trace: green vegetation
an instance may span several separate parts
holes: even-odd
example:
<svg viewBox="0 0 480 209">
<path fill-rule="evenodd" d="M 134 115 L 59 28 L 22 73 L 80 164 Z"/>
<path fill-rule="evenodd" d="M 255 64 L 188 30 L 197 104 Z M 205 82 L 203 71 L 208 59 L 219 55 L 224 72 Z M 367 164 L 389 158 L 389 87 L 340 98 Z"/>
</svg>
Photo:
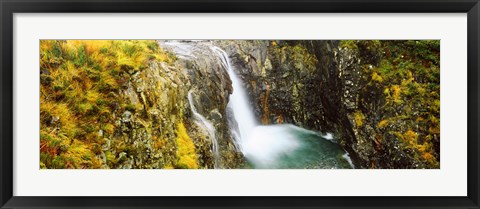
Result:
<svg viewBox="0 0 480 209">
<path fill-rule="evenodd" d="M 364 63 L 363 70 L 367 75 L 366 82 L 364 97 L 360 98 L 362 107 L 368 106 L 369 103 L 376 103 L 377 107 L 371 112 L 366 108 L 357 110 L 354 115 L 357 126 L 362 124 L 360 114 L 366 116 L 366 123 L 370 123 L 378 136 L 376 141 L 378 152 L 389 150 L 396 146 L 400 146 L 401 152 L 418 161 L 421 167 L 438 168 L 440 160 L 440 126 L 439 122 L 440 114 L 440 41 L 436 40 L 408 41 L 342 41 L 340 46 L 355 51 L 372 63 Z M 369 98 L 372 92 L 382 96 L 378 98 Z"/>
<path fill-rule="evenodd" d="M 362 127 L 365 119 L 365 115 L 360 111 L 356 111 L 354 114 L 355 123 L 356 127 Z"/>
<path fill-rule="evenodd" d="M 100 168 L 103 164 L 97 156 L 103 153 L 101 148 L 105 142 L 104 138 L 111 138 L 118 127 L 114 114 L 119 115 L 126 110 L 134 111 L 136 107 L 128 103 L 118 105 L 118 93 L 126 88 L 125 85 L 133 74 L 146 68 L 151 60 L 172 63 L 175 58 L 160 49 L 156 41 L 124 40 L 41 40 L 40 45 L 40 78 L 41 82 L 40 111 L 41 116 L 40 145 L 40 162 L 41 168 Z M 107 165 L 113 165 L 121 160 L 121 155 L 106 151 L 105 156 Z M 126 153 L 131 152 L 131 145 L 123 144 L 118 147 L 123 146 Z"/>
<path fill-rule="evenodd" d="M 297 44 L 292 46 L 285 43 L 279 43 L 272 41 L 269 53 L 272 55 L 272 61 L 276 63 L 281 63 L 286 65 L 291 63 L 295 69 L 300 71 L 305 70 L 309 73 L 313 73 L 316 69 L 317 60 L 315 56 L 310 53 L 303 45 Z M 289 70 L 284 70 L 287 72 Z"/>
<path fill-rule="evenodd" d="M 190 90 L 195 89 L 198 96 L 198 110 L 209 120 L 213 121 L 219 137 L 221 163 L 228 163 L 229 168 L 243 163 L 243 156 L 235 150 L 227 122 L 226 110 L 229 93 L 234 92 L 231 81 L 218 65 L 215 53 L 198 56 L 197 60 L 178 60 L 172 55 L 162 50 L 155 40 L 41 40 L 40 48 L 40 168 L 177 168 L 186 169 L 211 168 L 215 166 L 212 143 L 193 122 L 187 95 Z M 415 41 L 299 41 L 295 40 L 257 41 L 225 41 L 234 65 L 246 68 L 239 71 L 239 77 L 245 81 L 249 95 L 256 105 L 255 113 L 262 124 L 291 123 L 314 130 L 326 130 L 340 133 L 339 142 L 345 148 L 352 148 L 352 154 L 358 154 L 362 167 L 397 168 L 440 168 L 440 41 L 433 40 Z"/>
<path fill-rule="evenodd" d="M 259 96 L 261 111 L 260 121 L 263 125 L 274 123 L 284 123 L 284 115 L 291 111 L 300 112 L 305 110 L 304 105 L 311 96 L 303 94 L 308 89 L 304 81 L 310 78 L 313 82 L 318 73 L 317 69 L 318 61 L 315 55 L 309 52 L 307 47 L 294 41 L 270 41 L 267 50 L 268 67 L 265 66 L 261 77 L 257 78 L 251 79 L 257 86 L 264 86 Z M 290 99 L 292 102 L 285 101 Z"/>
</svg>

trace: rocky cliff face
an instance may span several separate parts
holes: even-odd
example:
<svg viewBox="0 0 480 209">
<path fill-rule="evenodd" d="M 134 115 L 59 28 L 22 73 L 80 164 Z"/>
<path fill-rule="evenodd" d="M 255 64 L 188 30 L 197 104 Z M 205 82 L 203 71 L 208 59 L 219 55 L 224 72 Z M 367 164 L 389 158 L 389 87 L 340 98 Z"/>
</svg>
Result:
<svg viewBox="0 0 480 209">
<path fill-rule="evenodd" d="M 426 151 L 425 147 L 415 148 L 405 142 L 412 138 L 418 138 L 418 135 L 429 136 L 428 131 L 411 131 L 410 128 L 416 124 L 415 119 L 398 119 L 398 114 L 403 107 L 396 107 L 399 111 L 390 111 L 392 107 L 385 89 L 392 89 L 386 84 L 381 85 L 374 83 L 383 78 L 372 69 L 380 66 L 380 62 L 385 56 L 379 46 L 367 41 L 355 43 L 354 47 L 349 47 L 339 41 L 223 41 L 218 44 L 227 49 L 234 63 L 246 85 L 257 116 L 263 124 L 289 123 L 313 130 L 333 133 L 337 142 L 349 153 L 356 167 L 363 168 L 377 167 L 384 168 L 430 168 L 438 166 L 428 153 L 435 153 L 431 147 Z M 424 103 L 417 101 L 415 112 L 420 112 L 420 107 Z M 415 141 L 422 146 L 431 146 L 424 143 Z M 392 123 L 393 119 L 401 123 Z"/>
<path fill-rule="evenodd" d="M 42 41 L 41 82 L 41 168 L 48 168 L 218 168 L 229 168 L 238 167 L 243 164 L 243 157 L 236 149 L 228 127 L 226 106 L 232 89 L 229 77 L 217 56 L 206 48 L 199 48 L 194 50 L 174 51 L 168 47 L 161 49 L 157 41 L 70 41 Z M 207 122 L 199 121 L 194 115 L 194 108 Z M 206 122 L 213 127 L 206 126 Z M 208 131 L 213 130 L 213 134 Z"/>
<path fill-rule="evenodd" d="M 182 48 L 181 42 L 175 47 L 171 41 L 169 45 L 161 45 L 165 50 L 176 55 L 176 61 L 170 65 L 166 63 L 158 63 L 152 62 L 148 68 L 132 76 L 127 84 L 128 88 L 122 92 L 121 97 L 129 101 L 135 108 L 133 112 L 125 111 L 118 123 L 121 128 L 114 139 L 127 142 L 134 145 L 135 155 L 130 155 L 133 159 L 119 167 L 156 168 L 170 167 L 189 168 L 231 168 L 240 166 L 243 162 L 243 157 L 236 148 L 228 126 L 227 117 L 227 110 L 228 96 L 232 90 L 231 82 L 225 70 L 217 56 L 201 44 L 194 48 L 188 49 Z M 179 123 L 189 138 L 184 142 L 193 141 L 195 149 L 191 150 L 191 159 L 187 158 L 182 160 L 178 153 L 182 144 L 178 139 L 181 134 Z M 206 122 L 198 121 L 193 114 L 193 109 L 205 118 Z M 212 123 L 214 134 L 210 134 L 208 128 L 205 123 Z M 156 136 L 164 136 L 164 139 L 160 139 Z"/>
<path fill-rule="evenodd" d="M 165 44 L 161 44 L 165 49 L 170 50 L 178 56 L 177 64 L 186 70 L 191 84 L 192 102 L 189 106 L 188 114 L 186 116 L 192 120 L 192 104 L 197 112 L 211 122 L 215 130 L 215 139 L 218 143 L 217 152 L 218 168 L 232 168 L 241 166 L 244 162 L 242 154 L 238 151 L 228 125 L 227 105 L 229 100 L 229 96 L 232 92 L 232 84 L 227 72 L 219 56 L 212 51 L 210 42 L 191 42 L 184 45 L 181 43 L 170 42 L 170 45 Z M 192 123 L 198 130 L 202 130 L 205 135 L 205 127 L 200 123 Z M 212 146 L 208 145 L 205 149 L 210 150 Z M 200 136 L 194 132 L 193 136 Z"/>
<path fill-rule="evenodd" d="M 344 87 L 336 58 L 338 42 L 334 41 L 309 42 L 281 41 L 234 41 L 238 44 L 224 43 L 237 69 L 245 69 L 239 72 L 242 76 L 251 98 L 256 113 L 262 124 L 291 123 L 312 130 L 334 133 L 338 141 L 350 154 L 355 165 L 360 167 L 365 164 L 355 150 L 356 138 L 352 128 L 351 122 L 347 116 L 346 105 L 342 103 L 343 95 L 350 96 Z"/>
</svg>

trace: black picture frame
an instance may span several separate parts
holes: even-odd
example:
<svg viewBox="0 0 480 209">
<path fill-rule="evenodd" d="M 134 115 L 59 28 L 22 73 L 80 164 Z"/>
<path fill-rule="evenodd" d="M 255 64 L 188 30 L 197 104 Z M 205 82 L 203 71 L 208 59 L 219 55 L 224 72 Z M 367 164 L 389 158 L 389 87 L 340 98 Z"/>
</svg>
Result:
<svg viewBox="0 0 480 209">
<path fill-rule="evenodd" d="M 1 20 L 0 62 L 1 66 L 0 116 L 1 120 L 0 137 L 0 152 L 1 156 L 0 171 L 0 208 L 189 208 L 350 208 L 479 208 L 479 155 L 480 149 L 478 141 L 479 133 L 479 68 L 480 53 L 479 36 L 479 21 L 480 5 L 478 0 L 339 0 L 229 0 L 143 0 L 139 1 L 131 0 L 20 0 L 0 0 Z M 13 196 L 13 116 L 13 110 L 16 106 L 13 102 L 13 14 L 18 13 L 204 13 L 202 12 L 225 13 L 256 13 L 260 12 L 273 13 L 286 12 L 293 13 L 468 13 L 468 158 L 468 195 L 464 197 L 338 197 L 33 197 Z"/>
</svg>

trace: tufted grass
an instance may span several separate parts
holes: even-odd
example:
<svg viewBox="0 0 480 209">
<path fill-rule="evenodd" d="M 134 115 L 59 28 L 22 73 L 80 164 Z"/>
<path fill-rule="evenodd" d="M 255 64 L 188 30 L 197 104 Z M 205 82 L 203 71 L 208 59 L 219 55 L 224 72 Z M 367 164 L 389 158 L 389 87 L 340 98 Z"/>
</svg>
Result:
<svg viewBox="0 0 480 209">
<path fill-rule="evenodd" d="M 112 136 L 117 128 L 113 114 L 120 115 L 130 103 L 118 100 L 115 95 L 122 90 L 131 75 L 148 67 L 148 63 L 153 60 L 170 63 L 176 59 L 163 51 L 154 40 L 40 40 L 40 111 L 41 127 L 40 150 L 40 168 L 100 168 L 102 165 L 97 157 L 101 152 L 100 148 L 104 142 L 103 138 Z M 116 156 L 111 153 L 107 155 L 107 163 L 115 162 Z M 98 134 L 102 129 L 103 137 Z M 116 103 L 120 103 L 117 108 Z"/>
</svg>

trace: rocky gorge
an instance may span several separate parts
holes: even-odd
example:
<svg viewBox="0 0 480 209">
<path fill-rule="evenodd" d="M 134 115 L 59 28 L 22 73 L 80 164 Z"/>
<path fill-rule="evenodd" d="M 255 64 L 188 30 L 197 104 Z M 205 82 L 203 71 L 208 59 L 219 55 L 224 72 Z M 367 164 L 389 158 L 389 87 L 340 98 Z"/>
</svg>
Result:
<svg viewBox="0 0 480 209">
<path fill-rule="evenodd" d="M 440 168 L 439 41 L 404 41 L 268 40 L 204 40 L 90 41 L 41 41 L 41 105 L 40 168 L 278 168 Z M 273 163 L 272 158 L 282 162 Z"/>
</svg>

